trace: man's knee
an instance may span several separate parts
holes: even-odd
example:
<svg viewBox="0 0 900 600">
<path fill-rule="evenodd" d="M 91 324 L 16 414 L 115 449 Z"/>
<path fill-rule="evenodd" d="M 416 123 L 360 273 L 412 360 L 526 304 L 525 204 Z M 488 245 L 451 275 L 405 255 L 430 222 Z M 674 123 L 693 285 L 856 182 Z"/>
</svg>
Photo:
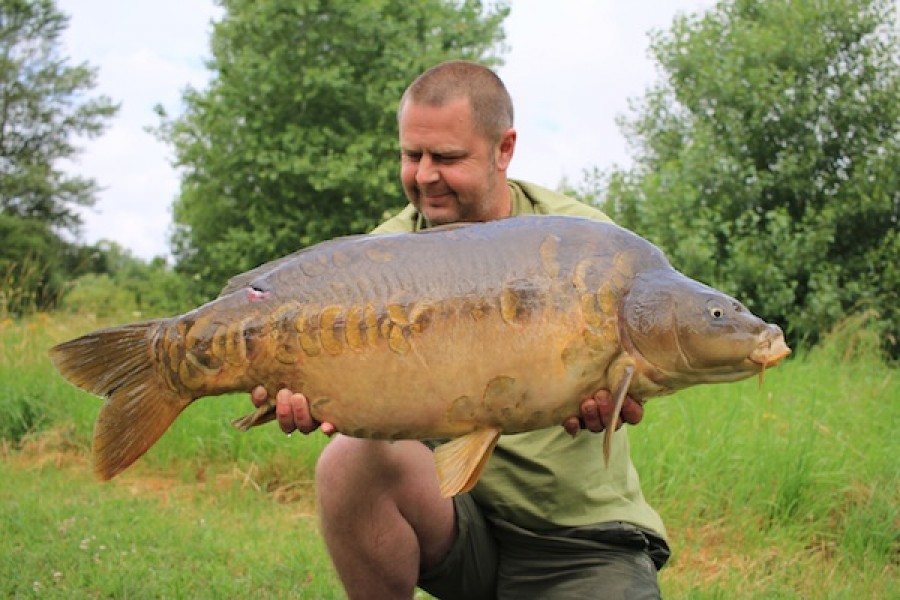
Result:
<svg viewBox="0 0 900 600">
<path fill-rule="evenodd" d="M 358 440 L 345 436 L 337 435 L 324 447 L 317 461 L 316 472 L 317 479 L 324 475 L 326 475 L 341 471 L 343 466 L 348 464 L 352 465 L 354 461 L 354 457 L 358 452 L 357 444 Z"/>
<path fill-rule="evenodd" d="M 344 494 L 350 484 L 361 484 L 356 471 L 362 468 L 365 461 L 365 454 L 359 439 L 338 435 L 328 443 L 322 451 L 317 462 L 315 475 L 317 494 L 321 500 L 329 494 Z"/>
<path fill-rule="evenodd" d="M 382 489 L 402 486 L 404 482 L 421 476 L 422 472 L 433 468 L 433 459 L 430 450 L 420 442 L 412 441 L 400 441 L 394 442 L 356 438 L 345 436 L 336 436 L 323 450 L 318 460 L 316 470 L 316 482 L 320 498 L 333 492 L 342 494 L 349 490 Z"/>
</svg>

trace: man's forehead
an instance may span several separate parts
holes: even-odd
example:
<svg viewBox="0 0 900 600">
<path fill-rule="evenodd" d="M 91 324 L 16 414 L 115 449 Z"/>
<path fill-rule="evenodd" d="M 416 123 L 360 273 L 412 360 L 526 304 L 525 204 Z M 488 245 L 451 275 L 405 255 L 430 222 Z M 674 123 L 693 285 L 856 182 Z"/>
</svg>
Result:
<svg viewBox="0 0 900 600">
<path fill-rule="evenodd" d="M 433 127 L 448 126 L 472 125 L 473 117 L 471 106 L 467 98 L 460 98 L 439 104 L 423 103 L 406 100 L 399 114 L 399 124 L 401 128 L 405 126 L 429 126 Z"/>
<path fill-rule="evenodd" d="M 399 124 L 399 136 L 402 149 L 425 150 L 437 153 L 445 153 L 463 148 L 472 142 L 471 137 L 477 136 L 468 106 L 455 105 L 431 106 L 419 104 L 408 104 L 401 114 Z"/>
</svg>

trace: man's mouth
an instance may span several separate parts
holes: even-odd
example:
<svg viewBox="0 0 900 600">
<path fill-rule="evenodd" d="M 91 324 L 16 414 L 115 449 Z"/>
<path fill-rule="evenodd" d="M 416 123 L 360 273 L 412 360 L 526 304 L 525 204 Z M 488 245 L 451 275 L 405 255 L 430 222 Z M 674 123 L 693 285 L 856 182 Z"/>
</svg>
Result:
<svg viewBox="0 0 900 600">
<path fill-rule="evenodd" d="M 420 195 L 419 199 L 420 207 L 425 210 L 429 209 L 442 211 L 452 209 L 456 204 L 455 195 L 451 193 L 444 194 Z"/>
<path fill-rule="evenodd" d="M 444 192 L 440 193 L 430 192 L 420 192 L 420 197 L 430 203 L 444 203 L 452 199 L 453 195 L 451 192 Z"/>
</svg>

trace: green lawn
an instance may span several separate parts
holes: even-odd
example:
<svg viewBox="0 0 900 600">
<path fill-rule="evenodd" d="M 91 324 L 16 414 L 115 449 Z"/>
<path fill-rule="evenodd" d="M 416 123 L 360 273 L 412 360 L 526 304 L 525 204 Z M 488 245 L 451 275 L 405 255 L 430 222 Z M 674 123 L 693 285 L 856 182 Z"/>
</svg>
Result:
<svg viewBox="0 0 900 600">
<path fill-rule="evenodd" d="M 280 503 L 254 489 L 251 473 L 211 473 L 203 482 L 189 483 L 141 467 L 110 484 L 97 484 L 83 461 L 49 451 L 42 456 L 11 456 L 0 462 L 0 477 L 5 482 L 0 497 L 0 528 L 4 532 L 0 544 L 0 597 L 105 598 L 338 598 L 342 596 L 316 528 L 316 518 L 307 493 L 298 502 Z"/>
</svg>

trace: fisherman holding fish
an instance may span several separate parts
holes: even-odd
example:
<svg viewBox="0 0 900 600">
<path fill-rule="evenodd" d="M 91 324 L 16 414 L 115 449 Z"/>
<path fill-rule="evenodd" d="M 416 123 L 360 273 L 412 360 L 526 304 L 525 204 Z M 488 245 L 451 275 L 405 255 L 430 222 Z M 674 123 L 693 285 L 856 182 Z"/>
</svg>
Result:
<svg viewBox="0 0 900 600">
<path fill-rule="evenodd" d="M 283 431 L 341 433 L 321 452 L 316 485 L 325 542 L 350 598 L 410 598 L 418 586 L 441 598 L 659 598 L 657 574 L 669 555 L 662 522 L 643 497 L 620 420 L 634 424 L 642 419 L 642 401 L 698 384 L 730 382 L 761 374 L 790 354 L 781 329 L 758 318 L 740 302 L 677 271 L 652 243 L 610 222 L 601 212 L 538 186 L 505 178 L 516 142 L 510 97 L 494 72 L 472 63 L 453 61 L 428 70 L 407 89 L 398 107 L 402 181 L 411 205 L 369 234 L 320 243 L 233 277 L 218 298 L 183 314 L 96 330 L 53 346 L 49 353 L 55 367 L 71 383 L 104 399 L 95 423 L 92 447 L 94 473 L 104 481 L 116 476 L 149 450 L 187 406 L 201 398 L 250 389 L 257 411 L 233 423 L 244 430 L 277 418 Z M 578 434 L 582 427 L 604 435 Z"/>
<path fill-rule="evenodd" d="M 417 586 L 442 599 L 535 598 L 660 598 L 657 573 L 669 557 L 662 520 L 644 499 L 629 453 L 627 434 L 623 429 L 614 434 L 610 463 L 602 461 L 602 436 L 578 432 L 582 427 L 596 433 L 625 422 L 637 425 L 643 416 L 642 404 L 628 397 L 614 425 L 610 392 L 601 389 L 581 404 L 581 413 L 566 420 L 562 427 L 502 436 L 480 479 L 472 491 L 449 498 L 441 497 L 431 447 L 416 440 L 386 441 L 336 435 L 322 453 L 317 466 L 316 487 L 325 543 L 349 598 L 411 598 Z M 466 61 L 449 61 L 428 70 L 411 84 L 400 101 L 398 115 L 402 183 L 410 204 L 396 216 L 375 229 L 372 234 L 410 232 L 448 223 L 487 221 L 528 214 L 560 214 L 610 220 L 599 210 L 535 185 L 506 178 L 517 140 L 511 99 L 501 80 L 488 68 Z M 283 431 L 336 433 L 333 424 L 313 421 L 304 395 L 283 389 L 275 397 L 277 419 Z M 261 407 L 272 400 L 261 385 L 250 393 L 254 404 Z"/>
</svg>

